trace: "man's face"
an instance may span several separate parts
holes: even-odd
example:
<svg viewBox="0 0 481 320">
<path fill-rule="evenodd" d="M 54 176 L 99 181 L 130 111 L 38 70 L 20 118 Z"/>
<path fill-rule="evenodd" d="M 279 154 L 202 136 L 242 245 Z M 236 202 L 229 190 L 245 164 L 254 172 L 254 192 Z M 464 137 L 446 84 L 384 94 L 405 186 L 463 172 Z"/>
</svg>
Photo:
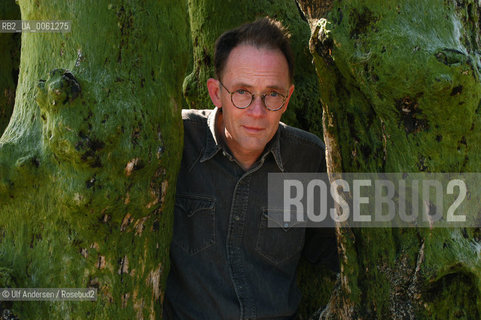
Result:
<svg viewBox="0 0 481 320">
<path fill-rule="evenodd" d="M 230 94 L 215 79 L 210 79 L 209 90 L 212 100 L 217 107 L 222 108 L 222 114 L 219 118 L 220 122 L 218 126 L 224 139 L 236 158 L 240 156 L 251 155 L 256 158 L 261 154 L 266 145 L 272 138 L 276 132 L 281 116 L 285 111 L 294 88 L 289 79 L 289 73 L 287 61 L 281 51 L 263 48 L 258 48 L 247 45 L 241 45 L 232 50 L 227 60 L 221 80 L 224 86 L 231 92 L 241 89 L 248 91 L 255 95 L 255 99 L 247 109 L 239 109 L 233 105 Z M 260 95 L 273 90 L 281 93 L 288 98 L 281 110 L 273 111 L 266 109 Z"/>
</svg>

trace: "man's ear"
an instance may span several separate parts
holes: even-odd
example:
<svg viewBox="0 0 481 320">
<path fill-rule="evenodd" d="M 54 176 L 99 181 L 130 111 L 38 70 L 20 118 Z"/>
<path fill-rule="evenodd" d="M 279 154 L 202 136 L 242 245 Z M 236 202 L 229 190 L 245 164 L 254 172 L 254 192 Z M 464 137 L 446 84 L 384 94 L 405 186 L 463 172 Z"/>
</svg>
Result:
<svg viewBox="0 0 481 320">
<path fill-rule="evenodd" d="M 288 92 L 288 96 L 284 105 L 283 110 L 282 108 L 282 112 L 283 114 L 286 110 L 290 99 L 294 90 L 294 84 L 292 84 L 289 89 Z"/>
<path fill-rule="evenodd" d="M 220 95 L 219 81 L 213 78 L 209 78 L 207 81 L 207 86 L 209 94 L 210 97 L 213 103 L 216 107 L 221 108 L 222 106 Z"/>
</svg>

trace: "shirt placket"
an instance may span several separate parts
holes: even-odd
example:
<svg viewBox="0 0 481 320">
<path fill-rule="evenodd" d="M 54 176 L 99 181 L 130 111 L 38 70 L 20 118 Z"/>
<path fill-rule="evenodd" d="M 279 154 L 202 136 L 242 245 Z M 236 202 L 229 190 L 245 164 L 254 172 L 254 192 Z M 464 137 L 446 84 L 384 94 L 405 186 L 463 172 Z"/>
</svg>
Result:
<svg viewBox="0 0 481 320">
<path fill-rule="evenodd" d="M 242 248 L 245 229 L 248 204 L 248 199 L 251 177 L 243 175 L 238 181 L 235 187 L 229 222 L 229 231 L 227 241 L 227 253 L 232 279 L 240 305 L 240 319 L 255 319 L 255 305 L 248 288 L 248 283 L 246 277 L 246 266 L 244 265 L 243 250 Z"/>
</svg>

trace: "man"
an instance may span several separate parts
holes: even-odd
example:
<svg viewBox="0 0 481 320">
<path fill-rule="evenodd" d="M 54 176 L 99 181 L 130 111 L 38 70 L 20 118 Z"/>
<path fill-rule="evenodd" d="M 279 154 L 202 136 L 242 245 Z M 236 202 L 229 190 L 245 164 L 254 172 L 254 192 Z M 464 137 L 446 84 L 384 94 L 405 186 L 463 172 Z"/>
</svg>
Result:
<svg viewBox="0 0 481 320">
<path fill-rule="evenodd" d="M 171 265 L 164 304 L 164 319 L 290 319 L 295 317 L 300 297 L 295 281 L 297 266 L 304 243 L 305 228 L 267 228 L 267 177 L 269 172 L 314 172 L 325 171 L 324 145 L 315 135 L 281 124 L 280 119 L 287 107 L 293 91 L 293 59 L 285 31 L 278 22 L 265 18 L 224 33 L 216 42 L 215 57 L 216 79 L 209 79 L 207 85 L 215 110 L 184 110 L 184 152 L 177 185 L 173 238 L 171 249 Z"/>
</svg>

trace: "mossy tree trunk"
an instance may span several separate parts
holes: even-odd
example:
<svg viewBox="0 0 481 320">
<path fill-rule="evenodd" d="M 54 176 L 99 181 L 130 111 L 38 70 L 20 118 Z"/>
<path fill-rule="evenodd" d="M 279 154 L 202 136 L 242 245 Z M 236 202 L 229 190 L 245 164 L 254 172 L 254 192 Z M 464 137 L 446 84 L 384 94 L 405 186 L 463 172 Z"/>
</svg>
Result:
<svg viewBox="0 0 481 320">
<path fill-rule="evenodd" d="M 414 0 L 392 1 L 343 1 L 297 0 L 311 26 L 312 36 L 310 45 L 320 82 L 323 113 L 324 137 L 327 147 L 329 172 L 477 172 L 481 164 L 481 118 L 480 53 L 481 45 L 480 26 L 481 10 L 479 1 L 420 1 Z M 481 268 L 480 251 L 481 233 L 479 229 L 358 229 L 338 228 L 341 263 L 340 285 L 323 315 L 325 319 L 479 319 L 481 315 Z"/>
<path fill-rule="evenodd" d="M 170 243 L 174 185 L 182 150 L 181 87 L 190 55 L 188 51 L 187 7 L 181 2 L 172 0 L 120 1 L 39 1 L 19 0 L 22 20 L 72 20 L 72 31 L 68 33 L 23 33 L 19 81 L 14 109 L 10 123 L 0 140 L 0 287 L 71 288 L 98 287 L 98 300 L 94 302 L 24 302 L 2 303 L 0 308 L 8 308 L 20 319 L 160 319 L 164 280 L 168 271 L 168 247 Z"/>
<path fill-rule="evenodd" d="M 0 46 L 2 53 L 0 56 L 0 136 L 1 136 L 8 123 L 13 109 L 15 98 L 15 91 L 17 82 L 20 53 L 20 34 L 16 33 L 0 33 Z M 20 20 L 20 10 L 13 0 L 11 1 L 2 1 L 0 4 L 0 20 Z"/>
</svg>

